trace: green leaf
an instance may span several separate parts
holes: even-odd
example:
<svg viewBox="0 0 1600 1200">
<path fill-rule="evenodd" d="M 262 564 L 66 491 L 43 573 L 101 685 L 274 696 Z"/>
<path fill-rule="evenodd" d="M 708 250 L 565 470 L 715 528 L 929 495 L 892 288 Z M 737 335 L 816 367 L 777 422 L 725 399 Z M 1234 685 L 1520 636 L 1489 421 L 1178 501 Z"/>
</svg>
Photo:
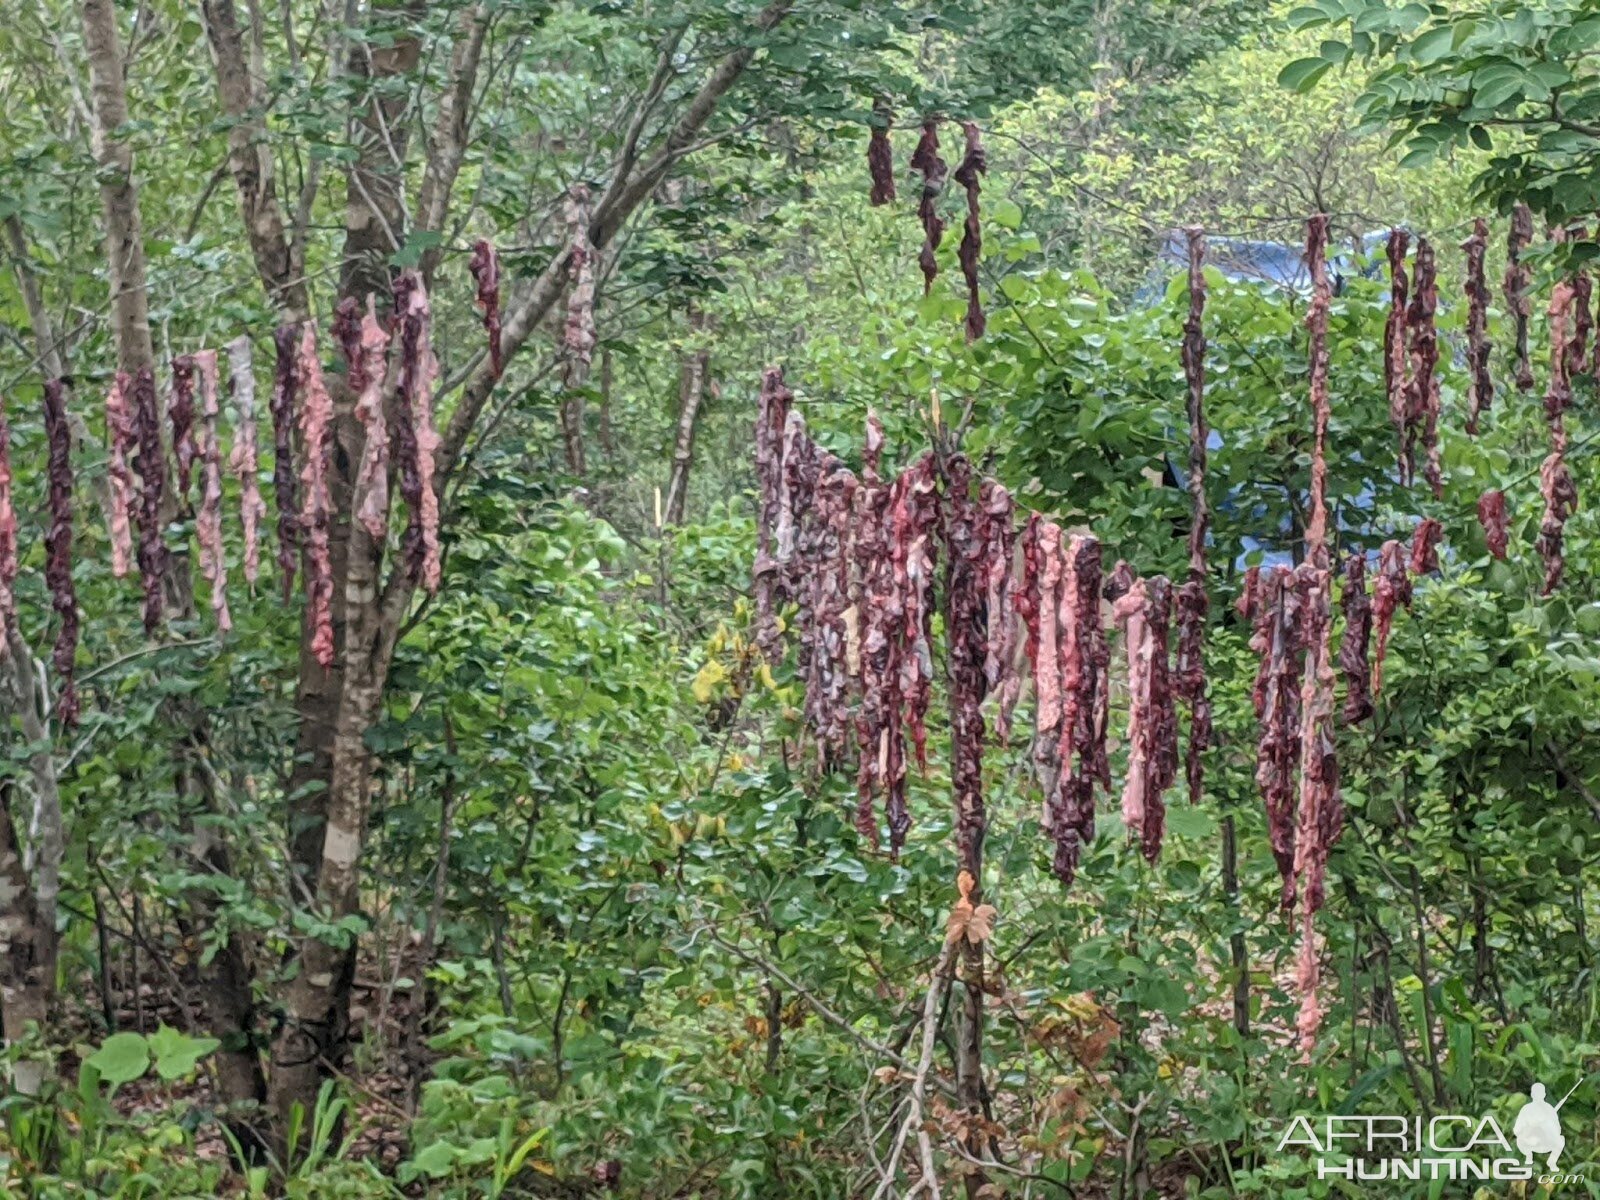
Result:
<svg viewBox="0 0 1600 1200">
<path fill-rule="evenodd" d="M 420 259 L 425 252 L 442 244 L 443 235 L 436 231 L 414 231 L 408 235 L 404 245 L 390 257 L 391 265 L 402 268 L 416 268 L 420 263 Z"/>
<path fill-rule="evenodd" d="M 1007 198 L 999 198 L 990 206 L 990 219 L 996 224 L 1006 229 L 1015 230 L 1020 228 L 1023 217 L 1023 212 L 1019 205 Z"/>
<path fill-rule="evenodd" d="M 1280 86 L 1297 93 L 1310 92 L 1333 65 L 1321 57 L 1297 59 L 1289 63 L 1280 71 L 1277 81 Z"/>
<path fill-rule="evenodd" d="M 1455 32 L 1455 25 L 1446 25 L 1429 29 L 1411 42 L 1408 48 L 1410 60 L 1420 65 L 1430 65 L 1441 60 L 1452 51 Z"/>
<path fill-rule="evenodd" d="M 169 1081 L 185 1077 L 193 1072 L 201 1058 L 217 1049 L 220 1043 L 217 1039 L 190 1037 L 163 1024 L 148 1040 L 148 1047 L 155 1060 L 156 1071 L 161 1078 Z"/>
<path fill-rule="evenodd" d="M 149 1044 L 141 1034 L 129 1032 L 111 1035 L 87 1061 L 99 1074 L 102 1081 L 113 1087 L 143 1077 L 150 1065 Z"/>
</svg>

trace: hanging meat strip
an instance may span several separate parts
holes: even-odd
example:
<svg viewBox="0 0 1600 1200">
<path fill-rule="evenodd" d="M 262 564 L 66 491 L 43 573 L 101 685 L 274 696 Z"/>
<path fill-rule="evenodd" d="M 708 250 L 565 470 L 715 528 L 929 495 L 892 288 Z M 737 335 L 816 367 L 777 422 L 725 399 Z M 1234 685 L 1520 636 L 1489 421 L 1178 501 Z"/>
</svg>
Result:
<svg viewBox="0 0 1600 1200">
<path fill-rule="evenodd" d="M 1206 342 L 1203 325 L 1206 290 L 1203 268 L 1206 241 L 1200 228 L 1187 229 L 1189 310 L 1185 321 L 1181 354 L 1187 385 L 1187 409 L 1189 436 L 1187 483 L 1191 504 L 1188 578 L 1177 592 L 1178 641 L 1174 690 L 1189 710 L 1189 734 L 1185 766 L 1190 803 L 1199 803 L 1204 793 L 1204 753 L 1212 738 L 1211 704 L 1207 694 L 1204 649 L 1209 606 L 1205 549 L 1209 524 L 1209 511 L 1205 488 L 1208 430 L 1204 408 Z"/>
<path fill-rule="evenodd" d="M 810 567 L 809 589 L 812 648 L 806 680 L 805 713 L 825 771 L 842 762 L 849 748 L 850 722 L 849 704 L 851 623 L 850 570 L 854 503 L 858 484 L 854 475 L 839 459 L 824 453 L 818 475 L 815 506 L 816 544 Z"/>
<path fill-rule="evenodd" d="M 1415 258 L 1413 288 L 1407 318 L 1410 341 L 1409 357 L 1410 375 L 1407 392 L 1408 426 L 1407 454 L 1411 471 L 1415 469 L 1416 447 L 1420 443 L 1423 456 L 1423 471 L 1436 499 L 1442 497 L 1442 479 L 1437 430 L 1440 405 L 1440 385 L 1437 377 L 1438 343 L 1435 319 L 1437 308 L 1437 282 L 1433 249 L 1426 238 L 1418 238 Z"/>
<path fill-rule="evenodd" d="M 373 298 L 369 294 L 367 311 L 360 321 L 353 346 L 345 345 L 351 388 L 356 392 L 355 415 L 363 429 L 363 450 L 355 486 L 356 518 L 376 544 L 382 545 L 386 537 L 389 505 L 389 440 L 383 393 L 386 357 L 390 336 L 376 316 Z"/>
<path fill-rule="evenodd" d="M 134 555 L 131 528 L 139 510 L 129 460 L 137 452 L 137 431 L 134 416 L 130 410 L 128 393 L 131 381 L 126 373 L 119 371 L 115 376 L 105 400 L 109 499 L 108 519 L 113 576 L 121 579 L 128 574 Z"/>
<path fill-rule="evenodd" d="M 1299 795 L 1294 869 L 1306 916 L 1301 939 L 1301 1001 L 1299 1027 L 1303 1047 L 1309 1055 L 1321 1017 L 1316 988 L 1315 932 L 1311 919 L 1323 900 L 1323 880 L 1330 851 L 1343 826 L 1332 725 L 1335 681 L 1331 641 L 1332 573 L 1326 495 L 1327 443 L 1331 412 L 1328 385 L 1329 355 L 1326 338 L 1332 293 L 1326 265 L 1328 218 L 1320 213 L 1308 221 L 1306 258 L 1313 286 L 1306 322 L 1309 335 L 1309 389 L 1315 422 L 1305 560 L 1296 571 L 1294 588 L 1300 595 L 1301 612 L 1297 636 L 1304 660 L 1300 702 Z M 1432 372 L 1437 353 L 1432 320 L 1436 297 L 1431 246 L 1418 239 L 1415 285 L 1407 320 L 1412 333 L 1411 405 L 1423 412 L 1423 444 L 1428 456 L 1427 475 L 1437 494 L 1440 487 L 1436 438 L 1438 391 Z"/>
<path fill-rule="evenodd" d="M 45 575 L 54 610 L 60 621 L 51 661 L 59 681 L 55 709 L 63 728 L 70 730 L 78 724 L 79 705 L 75 684 L 75 661 L 80 626 L 72 571 L 73 555 L 73 482 L 70 460 L 71 436 L 66 415 L 67 383 L 55 378 L 44 385 L 44 422 L 48 448 L 47 474 L 49 523 L 45 534 L 46 556 Z"/>
<path fill-rule="evenodd" d="M 892 512 L 896 488 L 883 483 L 878 472 L 884 436 L 875 414 L 869 413 L 862 479 L 856 494 L 855 572 L 859 582 L 861 704 L 855 717 L 859 750 L 857 828 L 875 849 L 879 843 L 877 820 L 873 808 L 874 796 L 884 794 L 892 805 L 896 787 L 903 787 L 904 772 L 899 663 L 897 659 L 901 593 L 896 581 Z"/>
<path fill-rule="evenodd" d="M 1487 318 L 1489 299 L 1485 270 L 1488 234 L 1488 224 L 1483 218 L 1474 220 L 1473 233 L 1461 244 L 1466 258 L 1466 277 L 1464 289 L 1468 305 L 1466 333 L 1468 378 L 1469 382 L 1467 432 L 1474 436 L 1478 433 L 1480 415 L 1490 410 L 1493 397 L 1493 382 L 1490 370 L 1491 347 L 1487 335 Z"/>
<path fill-rule="evenodd" d="M 866 158 L 871 181 L 870 203 L 874 206 L 881 206 L 893 202 L 896 196 L 891 138 L 892 118 L 886 110 L 879 108 L 878 119 L 871 126 Z"/>
<path fill-rule="evenodd" d="M 228 344 L 231 396 L 234 412 L 234 438 L 229 457 L 229 465 L 240 485 L 243 546 L 243 568 L 247 582 L 254 585 L 260 575 L 259 527 L 266 514 L 266 507 L 260 492 L 252 350 L 251 338 L 242 335 Z"/>
<path fill-rule="evenodd" d="M 936 556 L 936 538 L 940 525 L 940 507 L 936 488 L 935 465 L 932 455 L 925 455 L 897 478 L 891 510 L 894 582 L 899 595 L 898 609 L 900 614 L 895 657 L 901 670 L 898 692 L 903 701 L 906 726 L 912 737 L 919 770 L 926 773 L 926 716 L 930 702 L 933 669 L 931 647 L 932 585 Z M 891 833 L 895 823 L 891 812 Z"/>
<path fill-rule="evenodd" d="M 487 337 L 491 367 L 494 378 L 498 379 L 503 373 L 504 366 L 502 342 L 501 297 L 501 277 L 497 253 L 493 245 L 485 239 L 475 241 L 468 266 L 476 285 L 476 301 Z"/>
<path fill-rule="evenodd" d="M 196 368 L 196 358 L 190 354 L 173 359 L 173 388 L 168 417 L 171 421 L 173 452 L 177 467 L 176 480 L 180 502 L 187 504 L 192 484 L 193 468 L 199 457 L 199 451 L 193 432 L 196 410 L 194 400 Z"/>
<path fill-rule="evenodd" d="M 986 173 L 986 157 L 977 125 L 970 121 L 963 124 L 966 146 L 964 158 L 955 171 L 954 179 L 964 187 L 966 198 L 966 214 L 962 241 L 957 251 L 968 293 L 965 330 L 968 343 L 984 336 L 986 322 L 979 291 L 979 265 L 982 244 L 979 206 L 980 176 Z"/>
<path fill-rule="evenodd" d="M 1044 800 L 1041 823 L 1045 831 L 1055 836 L 1056 805 L 1052 802 L 1057 793 L 1061 766 L 1062 728 L 1062 656 L 1059 651 L 1061 590 L 1065 569 L 1062 533 L 1056 523 L 1040 519 L 1031 521 L 1024 537 L 1027 600 L 1024 609 L 1027 621 L 1027 651 L 1033 673 L 1035 696 L 1035 732 L 1031 755 Z"/>
<path fill-rule="evenodd" d="M 220 445 L 218 387 L 218 361 L 216 350 L 203 350 L 193 356 L 199 380 L 201 399 L 199 434 L 196 445 L 201 471 L 200 507 L 196 515 L 196 534 L 199 545 L 201 575 L 210 583 L 212 608 L 220 633 L 231 631 L 231 616 L 226 597 L 226 558 L 222 535 L 222 470 Z"/>
<path fill-rule="evenodd" d="M 1386 321 L 1384 338 L 1385 354 L 1384 365 L 1389 414 L 1395 427 L 1399 443 L 1399 470 L 1401 482 L 1410 485 L 1413 471 L 1406 342 L 1408 299 L 1408 280 L 1405 267 L 1405 257 L 1409 244 L 1409 232 L 1396 227 L 1388 234 L 1387 249 L 1390 277 L 1390 306 Z"/>
<path fill-rule="evenodd" d="M 925 294 L 929 293 L 938 272 L 936 252 L 942 241 L 945 226 L 937 213 L 937 201 L 946 183 L 948 165 L 939 154 L 938 121 L 935 117 L 924 120 L 921 137 L 908 163 L 911 169 L 921 172 L 923 179 L 919 202 L 918 215 L 924 230 L 924 240 L 919 256 L 919 264 L 925 279 Z"/>
<path fill-rule="evenodd" d="M 1502 560 L 1506 559 L 1509 535 L 1506 499 L 1503 490 L 1491 489 L 1483 492 L 1477 501 L 1477 515 L 1484 532 L 1488 550 L 1494 558 Z"/>
<path fill-rule="evenodd" d="M 597 339 L 595 321 L 596 276 L 595 249 L 590 239 L 590 193 L 585 185 L 576 184 L 570 189 L 566 215 L 570 242 L 567 261 L 567 270 L 571 282 L 563 334 L 563 344 L 567 357 L 567 373 L 569 381 L 588 371 Z"/>
<path fill-rule="evenodd" d="M 1366 581 L 1366 555 L 1358 551 L 1348 557 L 1345 564 L 1341 604 L 1344 627 L 1338 656 L 1340 669 L 1346 682 L 1346 696 L 1341 718 L 1346 725 L 1354 725 L 1370 717 L 1374 710 L 1371 693 L 1371 668 L 1369 662 L 1369 650 L 1373 616 Z"/>
<path fill-rule="evenodd" d="M 1531 210 L 1519 201 L 1513 208 L 1507 243 L 1507 264 L 1503 280 L 1503 291 L 1507 310 L 1513 322 L 1514 376 L 1518 390 L 1531 391 L 1535 383 L 1530 364 L 1528 331 L 1531 312 L 1529 294 L 1532 283 L 1532 271 L 1521 259 L 1533 241 L 1533 223 Z"/>
<path fill-rule="evenodd" d="M 1413 585 L 1404 548 L 1399 541 L 1392 539 L 1383 543 L 1380 550 L 1378 574 L 1373 591 L 1373 612 L 1376 631 L 1376 648 L 1373 662 L 1371 691 L 1374 701 L 1381 693 L 1385 660 L 1394 615 L 1400 607 L 1411 608 Z"/>
<path fill-rule="evenodd" d="M 412 270 L 402 272 L 394 283 L 395 311 L 401 344 L 395 447 L 398 455 L 400 489 L 411 515 L 400 547 L 412 579 L 420 580 L 430 593 L 438 590 L 441 572 L 438 499 L 434 477 L 434 459 L 439 443 L 432 416 L 432 390 L 437 373 L 437 364 L 430 346 L 431 314 L 427 296 L 419 273 Z"/>
<path fill-rule="evenodd" d="M 1295 903 L 1295 770 L 1300 754 L 1301 687 L 1304 658 L 1300 616 L 1300 597 L 1291 569 L 1281 566 L 1263 572 L 1253 568 L 1239 602 L 1240 612 L 1252 622 L 1251 647 L 1260 658 L 1252 699 L 1259 723 L 1256 779 L 1263 796 L 1268 821 L 1270 846 L 1282 879 L 1280 905 L 1287 914 Z"/>
<path fill-rule="evenodd" d="M 276 329 L 274 337 L 276 354 L 273 386 L 269 401 L 274 434 L 274 491 L 278 514 L 277 521 L 278 562 L 284 603 L 288 605 L 293 596 L 299 538 L 299 503 L 297 497 L 297 473 L 294 465 L 293 436 L 297 395 L 301 385 L 296 368 L 300 331 L 298 326 L 286 325 Z"/>
<path fill-rule="evenodd" d="M 1423 518 L 1418 524 L 1413 536 L 1409 567 L 1412 574 L 1418 577 L 1439 570 L 1438 547 L 1443 535 L 1442 523 L 1432 518 Z"/>
<path fill-rule="evenodd" d="M 4 411 L 3 402 L 0 402 L 0 637 L 8 638 L 16 630 L 15 581 L 18 571 L 18 528 L 13 491 L 13 475 L 10 459 L 10 427 Z"/>
<path fill-rule="evenodd" d="M 1564 525 L 1578 505 L 1576 489 L 1565 460 L 1568 443 L 1564 414 L 1571 404 L 1572 393 L 1568 351 L 1574 290 L 1571 280 L 1555 284 L 1548 309 L 1552 375 L 1543 401 L 1552 449 L 1540 468 L 1541 491 L 1545 505 L 1536 547 L 1545 565 L 1543 594 L 1549 595 L 1559 586 L 1564 572 Z"/>
<path fill-rule="evenodd" d="M 1054 790 L 1047 796 L 1048 828 L 1055 840 L 1052 870 L 1065 886 L 1073 881 L 1084 845 L 1093 840 L 1095 829 L 1094 784 L 1110 789 L 1110 781 L 1105 742 L 1104 704 L 1109 653 L 1101 621 L 1102 568 L 1100 544 L 1092 536 L 1072 535 L 1065 544 L 1057 614 L 1060 673 L 1059 682 L 1061 715 Z"/>
<path fill-rule="evenodd" d="M 306 561 L 307 622 L 311 630 L 310 650 L 324 669 L 332 666 L 336 654 L 332 618 L 333 584 L 329 539 L 332 506 L 329 482 L 333 444 L 333 406 L 321 369 L 314 321 L 304 323 L 295 369 L 304 394 L 300 414 L 300 434 L 306 460 L 299 477 L 304 490 L 301 522 L 305 537 Z"/>
<path fill-rule="evenodd" d="M 985 479 L 980 488 L 980 500 L 985 516 L 986 633 L 985 676 L 987 693 L 998 697 L 995 721 L 995 735 L 997 743 L 1004 744 L 1010 740 L 1011 717 L 1020 692 L 1021 677 L 1018 668 L 1018 611 L 1015 603 L 1013 562 L 1015 555 L 1014 503 L 1008 491 L 995 480 Z"/>
<path fill-rule="evenodd" d="M 1123 822 L 1139 840 L 1144 857 L 1152 863 L 1158 858 L 1164 833 L 1165 813 L 1164 794 L 1175 778 L 1177 762 L 1176 716 L 1169 676 L 1169 630 L 1172 598 L 1170 582 L 1162 575 L 1146 579 L 1137 578 L 1113 604 L 1113 618 L 1124 631 L 1129 685 L 1128 765 L 1122 796 Z"/>
<path fill-rule="evenodd" d="M 988 550 L 984 510 L 973 501 L 970 463 L 959 453 L 948 460 L 943 532 L 948 555 L 945 580 L 945 625 L 948 636 L 949 667 L 948 678 L 951 730 L 951 780 L 954 799 L 958 853 L 962 867 L 976 878 L 980 873 L 986 820 L 982 770 L 985 729 L 981 708 L 986 693 L 984 609 L 988 586 Z"/>
<path fill-rule="evenodd" d="M 758 512 L 758 541 L 753 573 L 756 642 L 769 662 L 776 661 L 779 637 L 777 611 L 780 601 L 779 563 L 776 554 L 776 537 L 780 513 L 784 508 L 783 438 L 793 394 L 784 384 L 782 367 L 770 367 L 763 372 L 755 429 L 755 464 L 760 493 Z M 874 478 L 867 486 L 877 484 Z"/>
<path fill-rule="evenodd" d="M 146 365 L 136 376 L 132 393 L 134 419 L 137 433 L 138 453 L 135 465 L 141 480 L 138 557 L 144 598 L 143 621 L 146 635 L 154 635 L 162 620 L 162 581 L 166 568 L 166 553 L 161 517 L 165 483 L 165 475 L 155 383 L 152 369 Z"/>
</svg>

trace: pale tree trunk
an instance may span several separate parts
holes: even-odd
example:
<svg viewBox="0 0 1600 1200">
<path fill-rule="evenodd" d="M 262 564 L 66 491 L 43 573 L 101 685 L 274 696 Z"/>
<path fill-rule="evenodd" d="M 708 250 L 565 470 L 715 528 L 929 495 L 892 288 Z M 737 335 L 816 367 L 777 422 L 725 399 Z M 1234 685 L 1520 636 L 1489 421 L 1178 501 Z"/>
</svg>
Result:
<svg viewBox="0 0 1600 1200">
<path fill-rule="evenodd" d="M 93 151 L 98 164 L 109 268 L 113 330 L 119 368 L 132 375 L 155 366 L 146 295 L 146 263 L 137 187 L 133 178 L 131 150 L 115 133 L 129 118 L 114 4 L 109 0 L 83 0 L 81 14 L 91 79 Z M 212 1032 L 223 1043 L 214 1058 L 225 1102 L 248 1109 L 265 1099 L 265 1083 L 256 1046 L 255 1010 L 249 949 L 240 934 L 230 932 L 200 977 Z M 213 773 L 207 762 L 205 713 L 187 699 L 171 701 L 166 713 L 181 732 L 175 749 L 176 779 L 192 841 L 191 854 L 203 867 L 228 879 L 234 874 L 228 852 L 195 818 L 220 812 Z M 195 610 L 188 554 L 186 548 L 170 554 L 163 592 L 166 621 L 193 619 Z M 187 897 L 200 927 L 207 930 L 217 923 L 216 895 L 205 889 L 193 889 Z M 252 1151 L 259 1142 L 247 1116 L 229 1122 L 243 1145 Z M 176 489 L 167 486 L 162 521 L 167 525 L 176 513 Z M 187 919 L 189 937 L 198 938 L 203 930 Z"/>
<path fill-rule="evenodd" d="M 0 1029 L 8 1046 L 20 1044 L 33 1026 L 43 1030 L 48 1014 L 51 974 L 46 965 L 47 938 L 23 861 L 12 810 L 14 783 L 9 779 L 0 779 Z M 44 1061 L 25 1057 L 14 1063 L 11 1075 L 12 1090 L 24 1095 L 37 1095 L 43 1085 Z"/>
<path fill-rule="evenodd" d="M 580 480 L 586 477 L 586 465 L 585 442 L 586 404 L 581 389 L 585 385 L 587 372 L 580 369 L 575 369 L 565 387 L 560 413 L 566 467 L 569 473 Z"/>
<path fill-rule="evenodd" d="M 680 526 L 685 519 L 686 497 L 699 416 L 706 387 L 710 352 L 705 347 L 686 352 L 681 363 L 679 405 L 671 470 L 667 494 L 665 521 L 668 526 Z M 703 326 L 703 318 L 692 312 L 690 325 L 698 332 Z"/>
<path fill-rule="evenodd" d="M 361 863 L 374 776 L 365 736 L 380 715 L 393 652 L 417 586 L 401 563 L 379 587 L 380 552 L 359 525 L 348 523 L 348 549 L 341 578 L 345 624 L 338 700 L 332 711 L 330 756 L 314 892 L 318 919 L 333 924 L 358 912 Z M 348 988 L 342 983 L 349 950 L 309 937 L 298 944 L 281 1029 L 272 1047 L 272 1104 L 281 1115 L 312 1108 L 321 1079 L 330 1071 L 347 1018 Z M 641 164 L 636 160 L 638 120 L 631 125 L 611 183 L 591 219 L 590 240 L 598 253 L 690 148 L 728 90 L 735 84 L 754 55 L 754 46 L 743 46 L 718 61 L 667 134 Z M 435 487 L 441 495 L 498 380 L 490 362 L 481 362 L 462 387 L 436 458 Z M 568 284 L 565 255 L 552 262 L 508 311 L 501 336 L 506 358 L 513 358 L 550 313 Z M 753 23 L 759 33 L 772 29 L 790 9 L 792 0 L 774 0 Z M 658 71 L 658 77 L 671 71 L 670 49 Z M 301 711 L 301 721 L 326 717 Z"/>
<path fill-rule="evenodd" d="M 40 667 L 14 624 L 6 633 L 11 678 L 21 729 L 29 748 L 29 769 L 34 791 L 34 803 L 23 867 L 32 882 L 33 901 L 39 923 L 38 952 L 46 983 L 52 990 L 56 971 L 58 908 L 61 866 L 64 855 L 63 818 L 44 691 L 37 673 Z"/>
</svg>

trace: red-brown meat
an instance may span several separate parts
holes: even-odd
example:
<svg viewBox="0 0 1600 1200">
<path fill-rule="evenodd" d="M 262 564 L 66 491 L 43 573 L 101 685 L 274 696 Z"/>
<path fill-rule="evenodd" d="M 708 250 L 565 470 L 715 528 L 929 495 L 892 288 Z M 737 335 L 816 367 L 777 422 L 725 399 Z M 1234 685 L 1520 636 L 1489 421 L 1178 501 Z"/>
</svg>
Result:
<svg viewBox="0 0 1600 1200">
<path fill-rule="evenodd" d="M 55 710 L 63 728 L 70 730 L 78 724 L 79 705 L 75 684 L 75 661 L 80 626 L 72 571 L 73 555 L 73 480 L 70 461 L 71 436 L 66 415 L 67 384 L 61 379 L 53 379 L 44 385 L 44 423 L 48 448 L 47 470 L 49 523 L 46 530 L 46 581 L 54 610 L 60 621 L 51 659 L 58 681 Z"/>
<path fill-rule="evenodd" d="M 1473 233 L 1461 244 L 1466 257 L 1466 278 L 1464 289 L 1468 305 L 1466 334 L 1468 379 L 1469 383 L 1466 431 L 1474 436 L 1478 433 L 1480 416 L 1491 408 L 1494 387 L 1490 369 L 1491 349 L 1487 334 L 1487 319 L 1489 295 L 1485 271 L 1488 234 L 1488 224 L 1483 218 L 1474 220 Z"/>
<path fill-rule="evenodd" d="M 1477 503 L 1478 518 L 1485 535 L 1488 550 L 1494 558 L 1502 560 L 1506 559 L 1509 536 L 1506 498 L 1504 492 L 1498 489 L 1488 489 L 1481 494 Z"/>
</svg>

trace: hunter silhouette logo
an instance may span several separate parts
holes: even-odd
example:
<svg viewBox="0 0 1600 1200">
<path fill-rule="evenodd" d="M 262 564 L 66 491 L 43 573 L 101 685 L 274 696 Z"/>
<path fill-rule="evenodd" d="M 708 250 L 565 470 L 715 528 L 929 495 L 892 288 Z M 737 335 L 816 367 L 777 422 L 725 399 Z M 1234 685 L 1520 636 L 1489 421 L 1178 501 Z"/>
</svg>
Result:
<svg viewBox="0 0 1600 1200">
<path fill-rule="evenodd" d="M 1565 1139 L 1561 1131 L 1559 1110 L 1583 1082 L 1581 1078 L 1554 1107 L 1547 1102 L 1545 1084 L 1536 1081 L 1530 1088 L 1530 1098 L 1517 1114 L 1513 1126 L 1513 1134 L 1517 1147 L 1530 1165 L 1535 1156 L 1548 1156 L 1546 1163 L 1548 1170 L 1555 1171 L 1559 1157 L 1565 1146 Z"/>
</svg>

